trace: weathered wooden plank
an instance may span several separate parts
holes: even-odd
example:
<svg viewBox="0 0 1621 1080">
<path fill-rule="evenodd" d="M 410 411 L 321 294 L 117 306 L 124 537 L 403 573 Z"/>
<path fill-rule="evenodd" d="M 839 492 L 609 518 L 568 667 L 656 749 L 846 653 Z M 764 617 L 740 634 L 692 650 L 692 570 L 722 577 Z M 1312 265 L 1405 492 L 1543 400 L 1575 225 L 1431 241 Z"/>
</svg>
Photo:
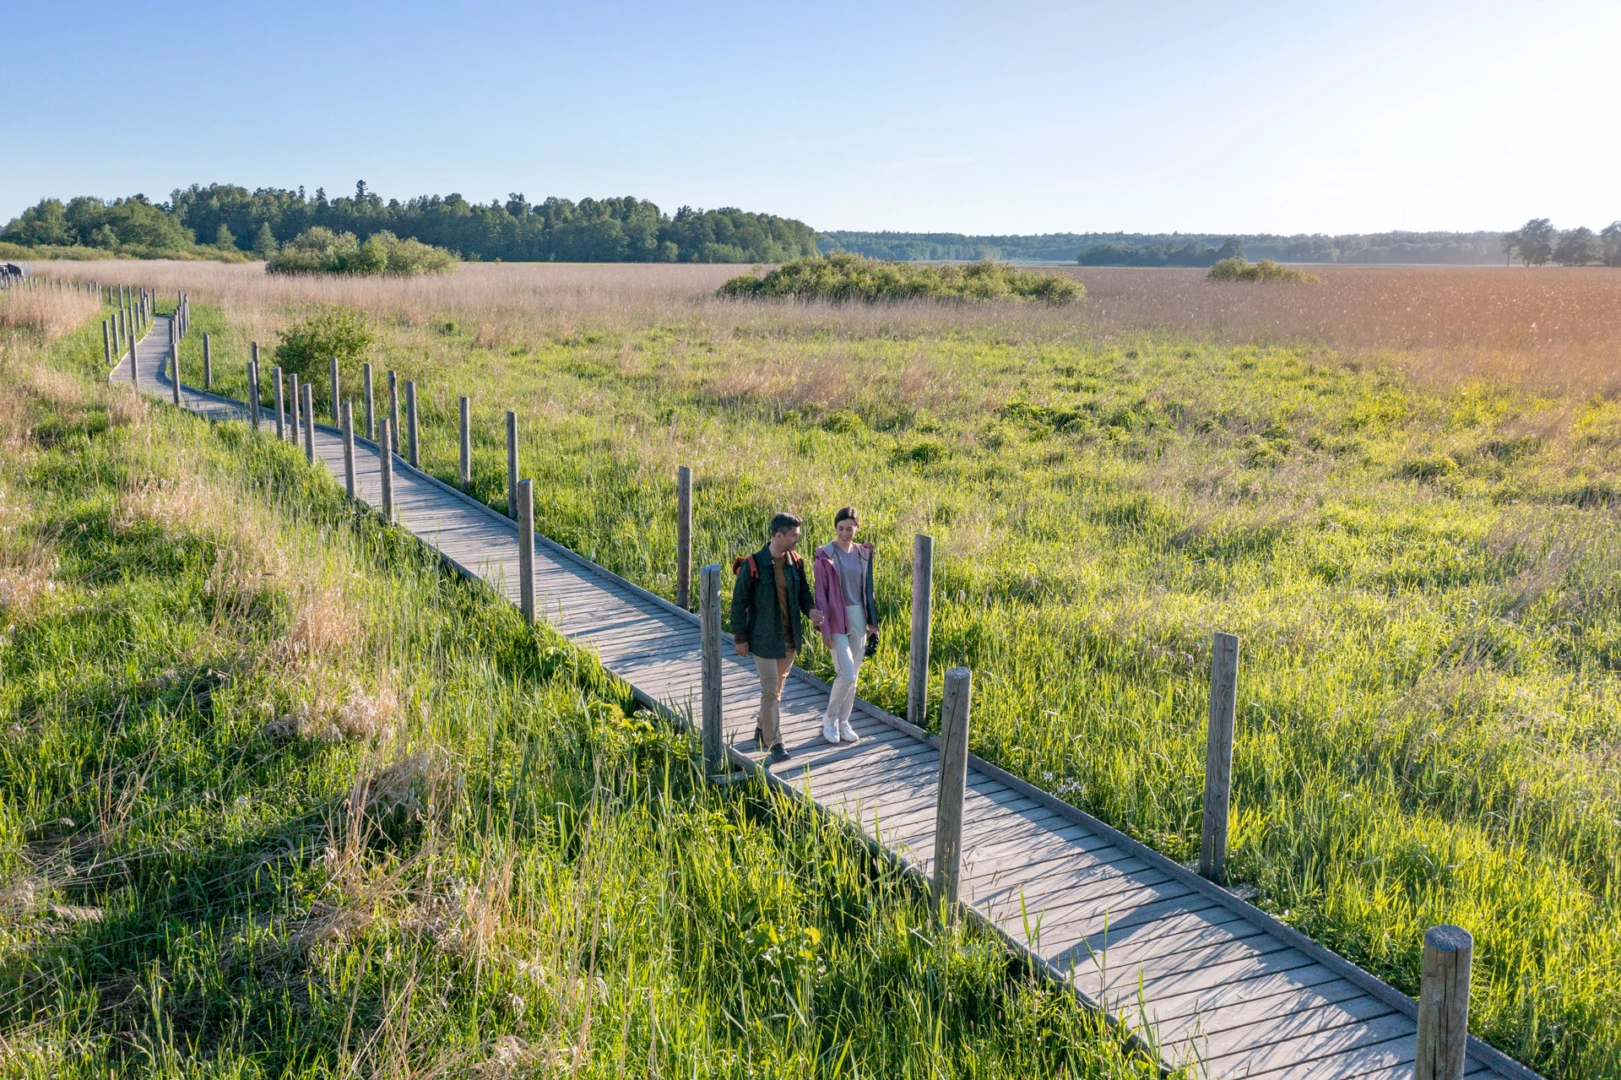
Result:
<svg viewBox="0 0 1621 1080">
<path fill-rule="evenodd" d="M 1392 1007 L 1362 992 L 1339 1002 L 1296 1007 L 1300 1003 L 1294 998 L 1272 999 L 1263 1011 L 1270 1011 L 1274 1015 L 1258 1017 L 1242 1024 L 1230 1024 L 1231 1018 L 1224 1016 L 1218 1022 L 1224 1025 L 1216 1030 L 1196 1030 L 1167 1039 L 1163 1027 L 1159 1032 L 1161 1046 L 1175 1055 L 1185 1047 L 1193 1051 L 1200 1060 L 1213 1063 L 1232 1060 L 1232 1071 L 1242 1073 L 1276 1049 L 1289 1053 L 1307 1052 L 1332 1031 L 1396 1014 Z M 1188 1019 L 1186 1027 L 1197 1027 L 1193 1017 Z"/>
<path fill-rule="evenodd" d="M 1260 1048 L 1242 1050 L 1210 1059 L 1206 1066 L 1213 1072 L 1230 1072 L 1273 1080 L 1332 1080 L 1409 1063 L 1415 1059 L 1416 1023 L 1409 1017 L 1392 1014 Z"/>
</svg>

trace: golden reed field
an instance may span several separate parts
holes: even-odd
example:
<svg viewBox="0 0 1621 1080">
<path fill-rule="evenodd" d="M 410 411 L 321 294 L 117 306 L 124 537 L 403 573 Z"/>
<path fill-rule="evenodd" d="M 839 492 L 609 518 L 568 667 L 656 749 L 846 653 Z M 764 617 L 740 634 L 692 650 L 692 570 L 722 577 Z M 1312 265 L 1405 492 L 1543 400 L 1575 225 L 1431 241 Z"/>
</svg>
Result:
<svg viewBox="0 0 1621 1080">
<path fill-rule="evenodd" d="M 1421 379 L 1445 383 L 1484 374 L 1523 382 L 1540 390 L 1612 392 L 1621 387 L 1621 274 L 1606 268 L 1332 266 L 1313 268 L 1324 281 L 1318 286 L 1258 288 L 1246 283 L 1210 283 L 1199 269 L 1065 269 L 1087 288 L 1087 301 L 1055 312 L 1022 306 L 945 308 L 928 304 L 830 311 L 810 304 L 800 313 L 807 321 L 840 323 L 857 332 L 898 322 L 947 327 L 953 322 L 1066 323 L 1094 332 L 1168 328 L 1240 342 L 1309 340 L 1331 347 L 1350 360 L 1380 357 L 1399 364 Z M 119 261 L 36 263 L 37 274 L 191 290 L 196 302 L 224 304 L 236 317 L 260 308 L 266 341 L 281 323 L 282 307 L 333 301 L 415 321 L 452 308 L 480 322 L 484 338 L 495 341 L 566 331 L 575 324 L 660 321 L 703 313 L 706 319 L 746 322 L 759 318 L 757 309 L 711 296 L 723 281 L 746 268 L 726 265 L 602 264 L 465 264 L 447 277 L 405 280 L 274 278 L 263 274 L 260 264 Z M 779 323 L 793 314 L 776 309 L 770 318 Z"/>
</svg>

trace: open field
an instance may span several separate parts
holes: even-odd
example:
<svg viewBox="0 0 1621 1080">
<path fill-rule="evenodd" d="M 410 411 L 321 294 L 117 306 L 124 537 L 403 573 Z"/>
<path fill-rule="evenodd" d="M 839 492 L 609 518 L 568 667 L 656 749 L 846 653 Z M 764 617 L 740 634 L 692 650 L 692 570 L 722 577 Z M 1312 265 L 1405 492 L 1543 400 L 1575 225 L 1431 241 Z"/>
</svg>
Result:
<svg viewBox="0 0 1621 1080">
<path fill-rule="evenodd" d="M 1264 906 L 1412 992 L 1423 927 L 1452 920 L 1476 933 L 1475 1031 L 1551 1075 L 1598 1078 L 1621 1071 L 1621 871 L 1620 553 L 1613 522 L 1621 487 L 1621 407 L 1614 400 L 1621 276 L 1600 271 L 1323 269 L 1323 286 L 1274 288 L 1200 282 L 1197 271 L 1083 271 L 1090 299 L 1070 309 L 774 306 L 713 302 L 704 273 L 686 268 L 473 266 L 439 283 L 270 282 L 243 267 L 137 266 L 131 280 L 191 289 L 226 391 L 239 393 L 248 339 L 264 341 L 315 300 L 355 303 L 381 320 L 375 362 L 421 384 L 425 466 L 448 480 L 455 475 L 455 394 L 474 397 L 476 492 L 499 508 L 505 500 L 499 413 L 517 409 L 541 529 L 645 586 L 673 592 L 673 467 L 690 463 L 698 474 L 696 553 L 706 562 L 747 550 L 773 508 L 805 512 L 820 542 L 838 505 L 856 502 L 879 549 L 883 647 L 863 672 L 862 694 L 892 708 L 904 702 L 910 534 L 936 536 L 936 662 L 976 668 L 974 749 L 1182 859 L 1196 851 L 1209 631 L 1243 636 L 1233 865 Z"/>
<path fill-rule="evenodd" d="M 446 574 L 403 537 L 354 512 L 295 449 L 176 414 L 104 383 L 98 329 L 84 325 L 49 345 L 19 316 L 0 336 L 0 1063 L 12 1077 L 502 1077 L 526 1075 L 1145 1077 L 1157 1074 L 1066 998 L 1015 969 L 998 943 L 971 931 L 935 932 L 917 888 L 873 864 L 864 847 L 758 792 L 702 784 L 690 745 L 632 707 L 625 688 L 550 632 L 526 630 L 509 605 Z M 47 328 L 93 312 L 54 296 L 27 323 Z"/>
</svg>

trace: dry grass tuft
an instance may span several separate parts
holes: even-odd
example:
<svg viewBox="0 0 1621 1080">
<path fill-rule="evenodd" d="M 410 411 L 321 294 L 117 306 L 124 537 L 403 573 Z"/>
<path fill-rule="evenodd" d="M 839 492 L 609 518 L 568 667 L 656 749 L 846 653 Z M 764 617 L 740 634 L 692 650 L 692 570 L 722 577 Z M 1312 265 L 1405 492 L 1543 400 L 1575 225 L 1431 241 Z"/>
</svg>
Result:
<svg viewBox="0 0 1621 1080">
<path fill-rule="evenodd" d="M 0 554 L 0 615 L 9 620 L 26 617 L 42 598 L 54 592 L 58 586 L 51 576 L 56 568 L 56 562 L 45 548 L 41 547 L 32 550 L 16 561 L 10 561 Z"/>
<path fill-rule="evenodd" d="M 346 741 L 385 740 L 393 735 L 399 711 L 399 700 L 392 689 L 385 687 L 372 694 L 358 688 L 351 689 L 346 699 L 337 702 L 329 701 L 324 693 L 318 693 L 314 702 L 306 703 L 266 724 L 265 733 L 274 739 L 283 740 L 298 738 L 316 742 L 335 743 Z"/>
<path fill-rule="evenodd" d="M 28 333 L 54 339 L 82 325 L 101 307 L 92 296 L 81 293 L 26 289 L 0 290 L 0 332 Z"/>
<path fill-rule="evenodd" d="M 289 663 L 303 662 L 319 656 L 332 657 L 340 655 L 359 635 L 359 620 L 347 603 L 342 592 L 335 588 L 328 588 L 316 593 L 306 593 L 302 599 L 290 634 L 280 650 L 282 659 Z"/>
<path fill-rule="evenodd" d="M 127 387 L 123 390 L 113 391 L 107 404 L 108 423 L 112 428 L 138 425 L 146 420 L 150 410 L 147 399 Z"/>
<path fill-rule="evenodd" d="M 216 492 L 195 476 L 188 475 L 178 479 L 158 478 L 141 481 L 123 492 L 115 508 L 113 521 L 116 528 L 126 532 L 143 524 L 155 524 L 168 535 L 175 536 L 188 532 L 209 533 L 222 518 L 218 512 L 222 509 Z"/>
</svg>

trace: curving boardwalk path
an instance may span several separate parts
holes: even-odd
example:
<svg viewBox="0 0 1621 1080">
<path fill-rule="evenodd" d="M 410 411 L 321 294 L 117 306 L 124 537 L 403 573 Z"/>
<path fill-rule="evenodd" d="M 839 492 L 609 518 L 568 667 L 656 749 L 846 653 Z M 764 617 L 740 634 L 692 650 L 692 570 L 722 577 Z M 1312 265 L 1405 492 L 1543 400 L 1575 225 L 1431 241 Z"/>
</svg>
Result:
<svg viewBox="0 0 1621 1080">
<path fill-rule="evenodd" d="M 1415 1007 L 1410 999 L 1238 898 L 1098 821 L 977 758 L 970 758 L 964 824 L 961 895 L 972 913 L 1053 977 L 1157 1046 L 1168 1064 L 1193 1064 L 1201 1076 L 1290 1080 L 1405 1080 L 1415 1074 Z M 859 828 L 908 868 L 931 874 L 938 762 L 937 744 L 923 732 L 860 700 L 852 720 L 863 741 L 854 746 L 827 747 L 817 734 L 827 684 L 796 669 L 782 697 L 783 731 L 792 759 L 767 771 L 770 782 L 798 793 Z M 697 618 L 543 538 L 536 539 L 537 610 L 570 640 L 589 647 L 647 703 L 693 715 L 699 694 L 700 642 Z M 464 573 L 487 581 L 516 603 L 518 552 L 513 522 L 395 458 L 394 485 L 397 519 Z M 759 687 L 753 666 L 725 649 L 723 717 L 728 742 L 751 740 Z M 173 387 L 164 370 L 169 318 L 159 316 L 136 349 L 140 389 L 170 401 Z M 1533 1080 L 1536 1074 L 1473 1039 L 1464 1076 Z M 182 386 L 181 405 L 212 420 L 246 420 L 246 404 Z M 357 496 L 374 506 L 380 502 L 380 468 L 375 444 L 356 438 Z M 342 440 L 337 428 L 316 425 L 316 458 L 342 483 Z M 115 382 L 130 381 L 128 354 L 110 374 Z M 754 757 L 733 751 L 738 763 L 759 769 Z M 265 410 L 266 437 L 275 437 Z"/>
</svg>

